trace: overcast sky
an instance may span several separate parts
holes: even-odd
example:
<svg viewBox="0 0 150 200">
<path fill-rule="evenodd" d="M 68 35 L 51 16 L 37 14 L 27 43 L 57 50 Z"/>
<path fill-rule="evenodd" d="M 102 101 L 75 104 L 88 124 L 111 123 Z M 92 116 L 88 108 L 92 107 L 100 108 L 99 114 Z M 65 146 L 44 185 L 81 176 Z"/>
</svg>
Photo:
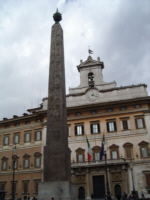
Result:
<svg viewBox="0 0 150 200">
<path fill-rule="evenodd" d="M 52 15 L 55 13 L 57 6 L 62 14 L 62 18 L 61 25 L 64 31 L 65 66 L 66 72 L 66 90 L 68 94 L 68 87 L 77 87 L 79 84 L 79 74 L 76 67 L 80 62 L 80 58 L 84 61 L 88 58 L 88 46 L 95 52 L 92 56 L 95 60 L 99 57 L 104 62 L 103 77 L 105 82 L 117 81 L 117 86 L 125 86 L 135 84 L 146 83 L 149 95 L 150 93 L 150 16 L 150 0 L 57 0 L 0 0 L 0 89 L 0 121 L 5 117 L 10 118 L 14 115 L 21 116 L 27 109 L 39 106 L 42 102 L 42 98 L 47 97 L 48 91 L 48 81 L 49 61 L 50 43 L 51 27 L 54 23 Z"/>
</svg>

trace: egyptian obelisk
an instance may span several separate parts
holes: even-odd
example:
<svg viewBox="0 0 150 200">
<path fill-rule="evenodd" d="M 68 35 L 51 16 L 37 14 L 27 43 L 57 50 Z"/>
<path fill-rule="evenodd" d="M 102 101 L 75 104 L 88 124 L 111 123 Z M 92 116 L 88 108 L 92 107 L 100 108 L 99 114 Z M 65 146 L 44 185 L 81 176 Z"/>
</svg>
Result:
<svg viewBox="0 0 150 200">
<path fill-rule="evenodd" d="M 64 57 L 63 31 L 59 22 L 62 18 L 61 19 L 61 14 L 57 11 L 53 16 L 55 23 L 52 27 L 51 36 L 51 50 L 50 55 L 49 74 L 48 97 L 47 123 L 47 129 L 46 146 L 44 146 L 44 170 L 43 174 L 44 182 L 39 184 L 39 194 L 38 198 L 45 200 L 50 200 L 54 197 L 54 200 L 64 199 L 71 200 L 75 200 L 76 196 L 75 185 L 71 183 L 71 173 L 70 150 L 68 147 L 67 123 L 66 104 L 65 78 Z"/>
</svg>

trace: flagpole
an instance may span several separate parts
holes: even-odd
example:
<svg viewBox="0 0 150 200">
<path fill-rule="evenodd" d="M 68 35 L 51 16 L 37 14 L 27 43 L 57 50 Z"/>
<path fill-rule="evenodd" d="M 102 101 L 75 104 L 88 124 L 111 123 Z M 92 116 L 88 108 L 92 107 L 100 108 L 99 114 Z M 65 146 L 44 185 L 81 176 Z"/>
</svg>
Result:
<svg viewBox="0 0 150 200">
<path fill-rule="evenodd" d="M 105 161 L 106 175 L 106 179 L 107 191 L 107 195 L 105 195 L 106 199 L 108 200 L 112 200 L 109 188 L 108 176 L 107 163 L 107 156 L 106 151 L 104 151 Z"/>
</svg>

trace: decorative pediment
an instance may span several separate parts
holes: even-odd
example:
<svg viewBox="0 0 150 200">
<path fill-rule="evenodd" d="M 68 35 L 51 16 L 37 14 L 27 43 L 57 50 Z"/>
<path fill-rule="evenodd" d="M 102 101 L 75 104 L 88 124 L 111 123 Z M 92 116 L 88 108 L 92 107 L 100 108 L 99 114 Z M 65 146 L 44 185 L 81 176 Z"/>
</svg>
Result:
<svg viewBox="0 0 150 200">
<path fill-rule="evenodd" d="M 90 67 L 95 66 L 99 66 L 97 65 L 101 66 L 102 70 L 104 67 L 104 63 L 100 61 L 100 59 L 98 56 L 98 60 L 93 60 L 91 56 L 88 56 L 87 60 L 83 62 L 81 59 L 80 63 L 81 61 L 80 65 L 77 66 L 79 72 L 81 68 Z"/>
<path fill-rule="evenodd" d="M 37 152 L 33 154 L 35 155 L 33 156 L 39 156 L 43 155 L 39 152 Z"/>
<path fill-rule="evenodd" d="M 119 146 L 114 144 L 109 147 L 110 149 L 114 149 L 119 148 Z"/>
<path fill-rule="evenodd" d="M 86 150 L 82 148 L 78 148 L 77 150 L 76 148 L 76 152 L 82 152 Z"/>
<path fill-rule="evenodd" d="M 28 154 L 26 154 L 22 157 L 30 157 L 30 155 Z"/>
<path fill-rule="evenodd" d="M 133 145 L 134 144 L 128 142 L 124 144 L 123 147 L 132 147 Z"/>
<path fill-rule="evenodd" d="M 8 160 L 8 157 L 5 156 L 0 159 L 4 160 Z"/>
<path fill-rule="evenodd" d="M 100 146 L 95 146 L 91 149 L 94 150 L 100 150 L 101 149 Z"/>
<path fill-rule="evenodd" d="M 142 141 L 137 145 L 142 146 L 147 146 L 149 143 L 145 141 Z"/>
</svg>

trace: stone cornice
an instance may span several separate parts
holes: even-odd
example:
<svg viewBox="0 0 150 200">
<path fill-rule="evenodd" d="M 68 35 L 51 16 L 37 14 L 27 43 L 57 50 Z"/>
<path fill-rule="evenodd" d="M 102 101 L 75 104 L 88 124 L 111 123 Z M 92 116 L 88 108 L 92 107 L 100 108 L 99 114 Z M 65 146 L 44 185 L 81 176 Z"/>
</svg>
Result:
<svg viewBox="0 0 150 200">
<path fill-rule="evenodd" d="M 134 85 L 124 86 L 112 88 L 103 90 L 97 90 L 101 93 L 110 92 L 110 91 L 119 90 L 130 88 L 133 88 L 142 86 L 147 88 L 147 85 L 145 84 L 137 84 L 139 85 Z M 82 92 L 82 93 L 68 94 L 67 93 L 66 97 L 75 96 L 80 96 L 85 94 L 87 92 Z M 104 85 L 100 85 L 98 86 L 102 86 Z M 88 88 L 86 89 L 90 89 L 92 88 Z M 115 83 L 113 82 L 112 82 L 110 83 Z M 108 85 L 110 84 L 109 82 Z M 105 85 L 107 85 L 106 83 Z M 75 89 L 77 89 L 76 87 Z"/>
<path fill-rule="evenodd" d="M 146 96 L 148 97 L 142 97 L 122 100 L 116 101 L 107 102 L 103 102 L 92 104 L 87 104 L 79 106 L 69 107 L 67 107 L 67 112 L 71 112 L 76 111 L 74 112 L 80 111 L 80 112 L 84 110 L 87 111 L 87 109 L 91 110 L 103 108 L 104 109 L 110 107 L 111 107 L 124 106 L 134 105 L 136 103 L 140 104 L 143 103 L 148 103 L 150 106 L 150 96 Z"/>
</svg>

